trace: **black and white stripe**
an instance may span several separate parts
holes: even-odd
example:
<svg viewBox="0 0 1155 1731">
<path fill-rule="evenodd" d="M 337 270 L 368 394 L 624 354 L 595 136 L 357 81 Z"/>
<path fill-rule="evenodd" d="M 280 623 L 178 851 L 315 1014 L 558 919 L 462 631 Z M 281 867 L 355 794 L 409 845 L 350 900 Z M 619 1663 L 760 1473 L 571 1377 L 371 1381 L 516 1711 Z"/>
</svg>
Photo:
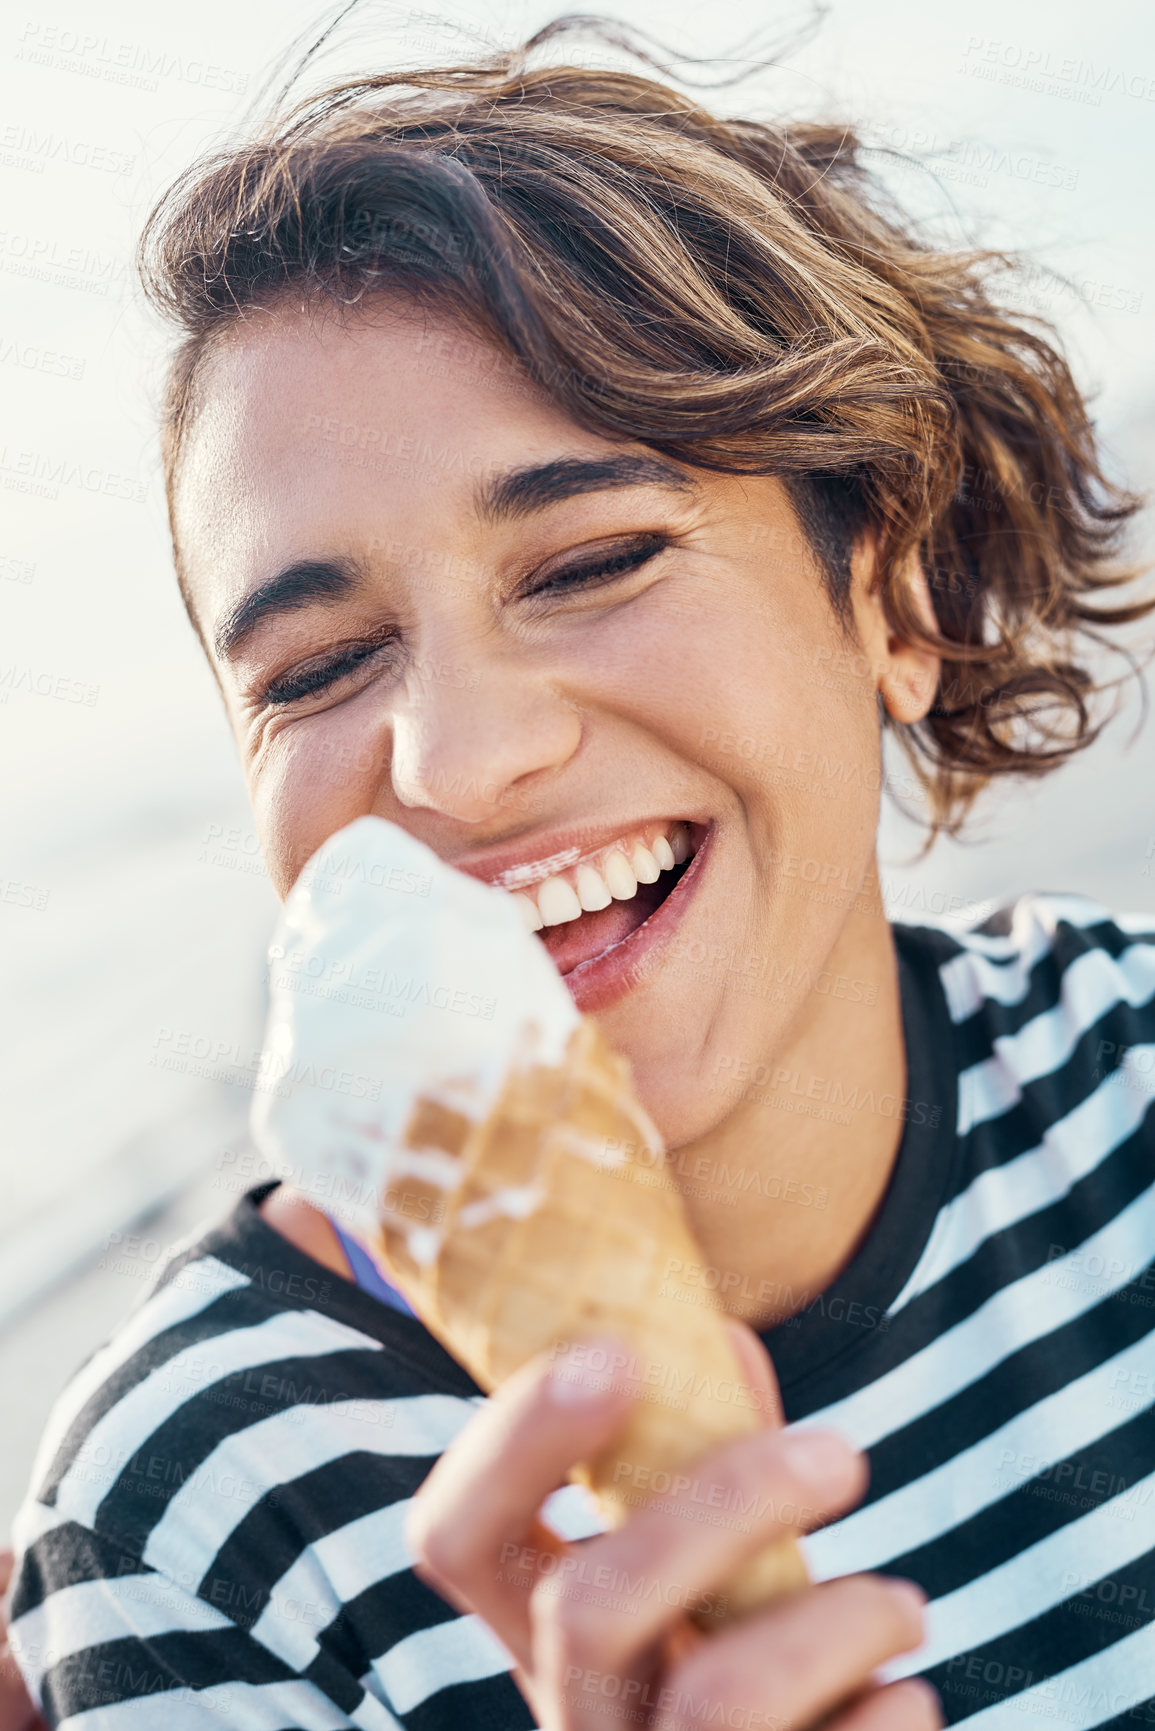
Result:
<svg viewBox="0 0 1155 1731">
<path fill-rule="evenodd" d="M 978 929 L 897 927 L 912 1100 L 942 1103 L 950 1121 L 908 1122 L 891 1186 L 867 1243 L 825 1299 L 767 1335 L 792 1421 L 840 1428 L 871 1451 L 871 1486 L 861 1507 L 803 1543 L 816 1579 L 865 1568 L 914 1576 L 930 1593 L 927 1645 L 886 1674 L 925 1673 L 940 1691 L 949 1721 L 988 1731 L 1052 1722 L 1068 1731 L 1155 1719 L 1155 1115 L 1155 920 L 1115 917 L 1081 897 L 1026 897 Z M 426 1731 L 532 1726 L 500 1643 L 480 1621 L 453 1611 L 413 1575 L 403 1533 L 408 1499 L 481 1399 L 471 1382 L 417 1324 L 340 1281 L 317 1282 L 318 1267 L 270 1232 L 247 1197 L 229 1222 L 172 1263 L 150 1298 L 68 1385 L 46 1433 L 20 1523 L 12 1641 L 52 1723 L 77 1731 L 123 1731 L 220 1727 L 355 1726 Z M 579 1491 L 555 1497 L 550 1518 L 572 1537 L 597 1529 Z M 311 1298 L 286 1299 L 251 1272 L 278 1262 Z"/>
<path fill-rule="evenodd" d="M 1093 903 L 1034 897 L 1017 905 L 1008 936 L 969 932 L 939 971 L 948 1018 L 967 1035 L 959 1078 L 957 1134 L 965 1153 L 959 1187 L 937 1214 L 920 1258 L 887 1309 L 885 1359 L 875 1376 L 800 1415 L 802 1424 L 834 1424 L 871 1450 L 872 1484 L 864 1505 L 804 1544 L 816 1578 L 864 1568 L 912 1575 L 931 1593 L 925 1648 L 889 1667 L 886 1676 L 925 1673 L 940 1690 L 949 1721 L 994 1731 L 1050 1719 L 1065 1726 L 1098 1726 L 1155 1701 L 1155 1278 L 1155 1137 L 1148 1111 L 1155 1088 L 1155 941 L 1142 921 L 1113 922 Z"/>
</svg>

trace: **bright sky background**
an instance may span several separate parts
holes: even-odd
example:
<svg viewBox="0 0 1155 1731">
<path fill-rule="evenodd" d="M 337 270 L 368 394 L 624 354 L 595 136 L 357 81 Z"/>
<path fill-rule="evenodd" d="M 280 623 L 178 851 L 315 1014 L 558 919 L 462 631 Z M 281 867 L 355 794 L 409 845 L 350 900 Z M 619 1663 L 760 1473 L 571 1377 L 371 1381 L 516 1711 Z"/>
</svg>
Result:
<svg viewBox="0 0 1155 1731">
<path fill-rule="evenodd" d="M 0 1053 L 8 1072 L 7 1128 L 17 1155 L 6 1172 L 3 1216 L 24 1223 L 67 1191 L 92 1222 L 84 1175 L 115 1158 L 129 1188 L 204 1162 L 206 1141 L 156 1131 L 215 1112 L 228 1136 L 248 1107 L 245 1088 L 157 1064 L 181 1033 L 219 1043 L 229 1064 L 259 1043 L 260 961 L 274 906 L 255 863 L 239 775 L 212 682 L 181 612 L 171 574 L 153 425 L 158 340 L 130 280 L 132 241 L 153 198 L 191 158 L 239 123 L 275 52 L 321 14 L 296 0 L 208 0 L 174 11 L 134 0 L 15 4 L 0 23 L 2 226 L 0 230 L 0 610 L 0 802 L 0 929 L 7 959 Z M 973 0 L 963 8 L 906 0 L 834 0 L 814 38 L 782 68 L 717 97 L 718 105 L 754 114 L 830 115 L 860 123 L 880 146 L 936 155 L 939 171 L 893 162 L 892 185 L 957 237 L 1022 248 L 1077 283 L 1070 292 L 1037 271 L 1028 290 L 1061 323 L 1121 468 L 1143 485 L 1155 478 L 1155 238 L 1150 193 L 1155 135 L 1155 25 L 1150 7 L 1113 1 Z M 987 898 L 1030 886 L 1084 890 L 1122 906 L 1155 908 L 1155 751 L 1149 733 L 1129 757 L 1112 744 L 1041 792 L 997 801 L 987 846 L 937 850 L 922 867 L 893 871 L 897 907 Z M 516 3 L 441 7 L 375 7 L 327 71 L 384 62 L 452 57 L 467 31 L 504 45 L 543 23 L 552 9 Z M 752 20 L 767 46 L 797 33 L 808 15 L 735 0 L 626 0 L 615 12 L 690 55 L 748 54 Z"/>
</svg>

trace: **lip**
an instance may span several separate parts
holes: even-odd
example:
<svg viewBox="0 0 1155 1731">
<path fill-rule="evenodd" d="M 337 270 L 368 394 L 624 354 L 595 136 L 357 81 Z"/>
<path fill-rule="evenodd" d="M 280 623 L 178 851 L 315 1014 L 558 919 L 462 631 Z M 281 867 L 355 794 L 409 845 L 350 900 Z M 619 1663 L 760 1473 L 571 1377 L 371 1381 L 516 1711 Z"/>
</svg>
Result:
<svg viewBox="0 0 1155 1731">
<path fill-rule="evenodd" d="M 579 963 L 561 977 L 580 1012 L 593 1013 L 605 1010 L 625 996 L 637 982 L 635 973 L 642 964 L 656 961 L 662 948 L 669 944 L 703 878 L 716 830 L 715 824 L 710 822 L 683 874 L 670 893 L 647 919 L 625 938 L 597 956 Z"/>
<path fill-rule="evenodd" d="M 506 889 L 526 888 L 564 870 L 613 843 L 638 831 L 675 821 L 686 821 L 698 829 L 703 821 L 681 811 L 667 810 L 649 818 L 624 817 L 616 823 L 579 825 L 536 834 L 527 842 L 464 855 L 446 862 L 454 868 L 487 883 Z"/>
</svg>

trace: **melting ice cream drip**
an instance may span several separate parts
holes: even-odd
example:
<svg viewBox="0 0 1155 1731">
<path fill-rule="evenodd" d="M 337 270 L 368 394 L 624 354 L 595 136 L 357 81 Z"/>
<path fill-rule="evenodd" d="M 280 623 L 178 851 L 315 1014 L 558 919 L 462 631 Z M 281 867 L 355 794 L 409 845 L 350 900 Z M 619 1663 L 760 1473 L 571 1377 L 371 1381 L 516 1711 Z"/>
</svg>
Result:
<svg viewBox="0 0 1155 1731">
<path fill-rule="evenodd" d="M 478 1228 L 502 1216 L 514 1219 L 526 1219 L 541 1206 L 546 1194 L 542 1186 L 535 1183 L 521 1186 L 506 1186 L 466 1206 L 458 1213 L 456 1224 L 467 1229 Z"/>
</svg>

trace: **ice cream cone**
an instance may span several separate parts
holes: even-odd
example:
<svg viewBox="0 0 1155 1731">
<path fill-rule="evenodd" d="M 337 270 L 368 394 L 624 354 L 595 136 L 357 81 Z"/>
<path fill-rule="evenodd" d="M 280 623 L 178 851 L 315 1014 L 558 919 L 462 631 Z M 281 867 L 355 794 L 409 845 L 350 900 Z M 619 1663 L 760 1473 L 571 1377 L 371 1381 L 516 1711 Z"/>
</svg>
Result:
<svg viewBox="0 0 1155 1731">
<path fill-rule="evenodd" d="M 480 1122 L 434 1099 L 418 1097 L 404 1134 L 408 1171 L 391 1189 L 376 1248 L 419 1317 L 488 1392 L 530 1358 L 596 1335 L 613 1334 L 628 1347 L 644 1389 L 620 1438 L 578 1472 L 613 1526 L 662 1489 L 701 1506 L 699 1518 L 748 1526 L 752 1513 L 708 1504 L 687 1469 L 709 1448 L 758 1428 L 764 1421 L 743 1375 L 722 1308 L 707 1289 L 689 1283 L 688 1271 L 702 1262 L 676 1187 L 663 1170 L 661 1138 L 634 1094 L 627 1063 L 610 1049 L 595 1020 L 584 1016 L 573 1032 L 562 1064 L 513 1068 L 494 1109 Z M 726 1620 L 807 1583 L 798 1547 L 789 1539 L 765 1550 L 715 1597 L 698 1621 Z"/>
<path fill-rule="evenodd" d="M 276 1170 L 372 1241 L 419 1317 L 488 1392 L 533 1356 L 603 1333 L 621 1338 L 644 1389 L 618 1442 L 579 1471 L 614 1526 L 653 1494 L 670 1493 L 704 1520 L 749 1525 L 753 1511 L 716 1506 L 691 1470 L 704 1451 L 764 1423 L 743 1375 L 725 1313 L 711 1292 L 692 1278 L 702 1259 L 665 1161 L 661 1137 L 636 1098 L 627 1062 L 610 1049 L 595 1020 L 581 1017 L 550 958 L 505 891 L 451 868 L 407 832 L 376 817 L 362 817 L 331 838 L 300 873 L 270 952 L 270 1016 L 252 1117 L 254 1140 Z M 787 1540 L 756 1557 L 699 1618 L 731 1616 L 806 1583 L 799 1551 Z"/>
</svg>

